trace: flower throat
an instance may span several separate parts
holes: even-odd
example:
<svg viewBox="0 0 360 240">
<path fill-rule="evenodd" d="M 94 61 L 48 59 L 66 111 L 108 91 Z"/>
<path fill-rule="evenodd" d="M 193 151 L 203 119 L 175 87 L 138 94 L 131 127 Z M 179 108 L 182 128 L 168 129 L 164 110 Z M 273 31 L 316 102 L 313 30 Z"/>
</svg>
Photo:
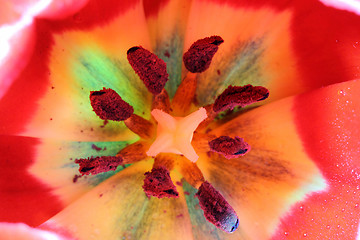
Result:
<svg viewBox="0 0 360 240">
<path fill-rule="evenodd" d="M 154 54 L 140 46 L 134 46 L 127 51 L 127 58 L 134 71 L 140 78 L 148 90 L 153 94 L 152 103 L 151 119 L 145 119 L 134 113 L 133 107 L 122 99 L 114 90 L 105 88 L 90 92 L 90 102 L 93 110 L 98 117 L 106 121 L 123 121 L 130 130 L 139 136 L 140 140 L 120 150 L 116 156 L 91 157 L 83 159 L 76 159 L 75 163 L 79 164 L 79 171 L 82 175 L 97 174 L 109 171 L 115 171 L 119 165 L 129 164 L 153 158 L 154 162 L 151 171 L 145 173 L 143 189 L 147 197 L 167 198 L 177 198 L 179 194 L 170 176 L 170 171 L 177 170 L 190 185 L 198 190 L 196 196 L 206 219 L 217 227 L 229 233 L 233 232 L 239 227 L 239 220 L 235 211 L 220 193 L 204 177 L 196 162 L 199 157 L 199 153 L 213 152 L 233 161 L 250 151 L 250 146 L 244 139 L 237 136 L 233 138 L 226 136 L 214 136 L 207 133 L 208 127 L 221 112 L 232 110 L 236 107 L 243 107 L 256 102 L 264 100 L 269 96 L 269 91 L 265 87 L 248 85 L 242 86 L 230 86 L 221 94 L 217 97 L 213 104 L 201 107 L 193 112 L 197 83 L 197 76 L 208 69 L 219 47 L 225 41 L 219 36 L 211 36 L 194 42 L 183 56 L 184 65 L 188 72 L 179 86 L 172 101 L 164 88 L 169 78 L 166 68 L 166 63 Z"/>
</svg>

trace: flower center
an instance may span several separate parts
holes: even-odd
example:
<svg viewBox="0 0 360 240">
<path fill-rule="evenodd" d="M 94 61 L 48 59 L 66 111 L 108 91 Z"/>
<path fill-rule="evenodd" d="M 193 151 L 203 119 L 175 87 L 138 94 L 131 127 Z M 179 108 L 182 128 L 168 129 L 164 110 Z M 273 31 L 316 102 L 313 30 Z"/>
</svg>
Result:
<svg viewBox="0 0 360 240">
<path fill-rule="evenodd" d="M 153 118 L 149 120 L 143 118 L 135 114 L 133 107 L 126 102 L 112 89 L 104 89 L 90 92 L 90 102 L 95 114 L 105 121 L 123 121 L 129 129 L 141 137 L 139 141 L 124 148 L 115 156 L 92 157 L 84 159 L 78 159 L 74 161 L 80 165 L 79 170 L 82 175 L 95 174 L 116 170 L 117 166 L 154 158 L 153 170 L 145 173 L 143 189 L 147 197 L 178 197 L 179 195 L 170 177 L 170 172 L 176 169 L 190 185 L 199 190 L 195 195 L 199 200 L 199 204 L 204 213 L 205 218 L 223 231 L 232 232 L 236 230 L 239 225 L 239 220 L 235 211 L 220 193 L 210 183 L 206 181 L 201 171 L 196 164 L 199 157 L 198 153 L 214 152 L 234 161 L 249 151 L 251 147 L 243 139 L 237 136 L 233 138 L 226 136 L 215 136 L 207 134 L 207 127 L 221 111 L 231 110 L 235 107 L 242 107 L 265 99 L 270 95 L 265 87 L 248 85 L 244 86 L 230 86 L 216 99 L 214 103 L 200 108 L 196 111 L 190 112 L 194 107 L 194 103 L 197 84 L 197 76 L 208 69 L 215 54 L 218 50 L 220 44 L 224 42 L 220 36 L 213 36 L 196 41 L 183 56 L 184 65 L 189 72 L 182 81 L 171 101 L 164 87 L 168 79 L 165 62 L 149 51 L 139 46 L 132 47 L 127 52 L 128 61 L 149 91 L 153 94 L 151 114 Z"/>
<path fill-rule="evenodd" d="M 158 123 L 156 140 L 153 143 L 147 152 L 146 152 L 148 156 L 156 157 L 156 155 L 162 152 L 169 153 L 181 154 L 191 161 L 196 162 L 199 157 L 196 153 L 191 143 L 193 137 L 193 133 L 201 122 L 207 118 L 207 116 L 205 108 L 201 108 L 196 111 L 185 117 L 174 117 L 158 109 L 154 109 L 151 113 L 157 122 Z"/>
</svg>

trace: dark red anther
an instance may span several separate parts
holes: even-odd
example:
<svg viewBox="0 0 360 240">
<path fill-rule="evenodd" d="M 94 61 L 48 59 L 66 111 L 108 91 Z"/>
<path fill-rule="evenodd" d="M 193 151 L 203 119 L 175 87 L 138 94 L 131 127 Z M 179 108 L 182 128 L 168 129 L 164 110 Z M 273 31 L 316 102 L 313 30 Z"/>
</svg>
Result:
<svg viewBox="0 0 360 240">
<path fill-rule="evenodd" d="M 102 156 L 100 157 L 92 157 L 84 159 L 77 159 L 76 158 L 75 163 L 79 164 L 79 172 L 83 175 L 87 175 L 91 174 L 95 175 L 104 172 L 110 171 L 114 171 L 116 170 L 118 166 L 123 164 L 123 161 L 121 157 L 115 156 Z"/>
<path fill-rule="evenodd" d="M 198 191 L 195 195 L 199 200 L 200 206 L 204 212 L 204 215 L 206 219 L 217 227 L 229 233 L 234 232 L 238 228 L 239 224 L 239 220 L 235 211 L 225 199 L 209 182 L 205 181 L 200 187 Z"/>
<path fill-rule="evenodd" d="M 233 138 L 226 136 L 221 136 L 209 142 L 210 149 L 214 152 L 216 152 L 225 156 L 225 158 L 229 159 L 238 157 L 243 155 L 248 152 L 251 148 L 249 144 L 245 142 L 243 138 L 237 137 Z"/>
<path fill-rule="evenodd" d="M 198 40 L 192 44 L 187 52 L 183 56 L 184 65 L 190 72 L 195 73 L 199 73 L 204 71 L 209 68 L 211 62 L 214 55 L 217 51 L 220 44 L 225 41 L 219 36 L 210 36 L 212 37 L 207 37 L 203 39 Z"/>
<path fill-rule="evenodd" d="M 234 107 L 238 106 L 243 107 L 252 103 L 264 100 L 269 97 L 269 91 L 265 87 L 259 86 L 253 86 L 249 84 L 244 86 L 229 86 L 223 93 L 219 95 L 215 101 L 213 108 L 214 111 L 217 112 L 223 111 L 228 109 L 232 110 Z"/>
<path fill-rule="evenodd" d="M 168 80 L 168 74 L 166 68 L 166 64 L 163 60 L 159 58 L 154 54 L 147 50 L 139 46 L 140 47 L 136 46 L 131 48 L 127 51 L 127 58 L 134 71 L 138 74 L 140 78 L 144 83 L 148 90 L 155 95 L 159 94 L 162 90 Z"/>
<path fill-rule="evenodd" d="M 94 111 L 101 119 L 106 120 L 122 121 L 128 119 L 132 115 L 134 111 L 133 107 L 123 100 L 114 90 L 110 89 L 103 88 L 103 90 L 97 91 L 90 91 L 90 100 Z"/>
<path fill-rule="evenodd" d="M 169 171 L 164 167 L 162 166 L 158 166 L 160 167 L 153 168 L 150 172 L 146 172 L 145 175 L 144 183 L 143 188 L 145 193 L 148 197 L 153 196 L 159 198 L 167 197 L 169 198 L 174 197 L 172 198 L 177 198 L 179 195 L 177 191 L 175 186 L 171 180 Z"/>
</svg>

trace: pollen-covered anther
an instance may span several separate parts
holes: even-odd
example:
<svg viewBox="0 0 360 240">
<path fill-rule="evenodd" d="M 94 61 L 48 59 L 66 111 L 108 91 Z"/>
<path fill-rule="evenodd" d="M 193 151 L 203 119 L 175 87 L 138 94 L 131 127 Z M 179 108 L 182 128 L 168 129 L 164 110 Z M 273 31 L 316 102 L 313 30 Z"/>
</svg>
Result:
<svg viewBox="0 0 360 240">
<path fill-rule="evenodd" d="M 213 106 L 213 111 L 218 112 L 230 109 L 231 110 L 237 106 L 243 107 L 256 102 L 264 100 L 269 97 L 269 91 L 265 87 L 259 86 L 253 86 L 249 84 L 244 86 L 230 86 L 222 93 L 217 97 Z"/>
<path fill-rule="evenodd" d="M 221 136 L 209 142 L 210 150 L 217 153 L 224 155 L 225 158 L 230 159 L 238 157 L 243 155 L 247 153 L 250 149 L 251 148 L 249 144 L 244 141 L 244 139 L 237 136 L 233 138 L 226 136 Z"/>
<path fill-rule="evenodd" d="M 122 121 L 128 119 L 132 115 L 134 111 L 133 107 L 123 100 L 114 90 L 110 89 L 103 88 L 103 90 L 97 91 L 90 91 L 90 100 L 93 110 L 101 119 L 106 120 Z"/>
<path fill-rule="evenodd" d="M 192 44 L 188 50 L 183 56 L 183 61 L 185 66 L 190 72 L 195 73 L 200 73 L 204 71 L 209 68 L 211 62 L 213 57 L 217 51 L 220 44 L 225 41 L 219 36 L 211 36 L 198 40 Z"/>
<path fill-rule="evenodd" d="M 163 89 L 165 85 L 168 80 L 168 74 L 166 68 L 166 64 L 163 60 L 159 58 L 154 54 L 140 46 L 136 46 L 131 48 L 127 51 L 127 58 L 130 64 L 134 70 L 138 75 L 145 85 L 149 91 L 155 95 L 159 94 Z"/>
<path fill-rule="evenodd" d="M 217 227 L 229 233 L 234 232 L 238 228 L 239 224 L 239 220 L 235 211 L 225 199 L 209 182 L 205 181 L 200 187 L 198 191 L 195 195 L 199 200 L 200 207 L 204 211 L 204 215 L 206 219 Z"/>
<path fill-rule="evenodd" d="M 145 193 L 148 197 L 153 196 L 159 198 L 167 197 L 168 198 L 176 198 L 180 195 L 179 194 L 176 189 L 176 188 L 171 179 L 169 171 L 164 167 L 162 166 L 158 166 L 160 167 L 153 168 L 150 172 L 146 172 L 145 175 L 144 183 L 143 188 Z"/>
<path fill-rule="evenodd" d="M 102 156 L 100 157 L 91 157 L 83 159 L 77 159 L 76 158 L 75 163 L 79 164 L 79 172 L 83 175 L 88 175 L 90 174 L 95 175 L 104 172 L 110 171 L 114 171 L 116 170 L 118 166 L 123 164 L 123 161 L 121 157 L 115 156 Z"/>
</svg>

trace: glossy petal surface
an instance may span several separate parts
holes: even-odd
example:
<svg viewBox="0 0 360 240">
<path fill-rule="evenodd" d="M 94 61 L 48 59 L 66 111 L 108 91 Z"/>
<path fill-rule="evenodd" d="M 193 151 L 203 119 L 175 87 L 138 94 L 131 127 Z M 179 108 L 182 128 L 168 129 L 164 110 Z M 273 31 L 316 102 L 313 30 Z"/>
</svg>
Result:
<svg viewBox="0 0 360 240">
<path fill-rule="evenodd" d="M 297 236 L 305 235 L 311 238 L 318 236 L 325 239 L 329 238 L 342 239 L 354 239 L 359 237 L 358 231 L 359 227 L 359 196 L 360 152 L 359 148 L 360 138 L 359 129 L 360 125 L 360 102 L 358 96 L 360 92 L 360 80 L 330 86 L 305 95 L 301 95 L 295 98 L 294 105 L 295 118 L 300 136 L 304 144 L 305 151 L 317 165 L 327 180 L 329 186 L 327 191 L 313 194 L 303 201 L 295 205 L 289 215 L 282 220 L 280 233 L 287 232 L 289 239 L 297 239 Z"/>
</svg>

